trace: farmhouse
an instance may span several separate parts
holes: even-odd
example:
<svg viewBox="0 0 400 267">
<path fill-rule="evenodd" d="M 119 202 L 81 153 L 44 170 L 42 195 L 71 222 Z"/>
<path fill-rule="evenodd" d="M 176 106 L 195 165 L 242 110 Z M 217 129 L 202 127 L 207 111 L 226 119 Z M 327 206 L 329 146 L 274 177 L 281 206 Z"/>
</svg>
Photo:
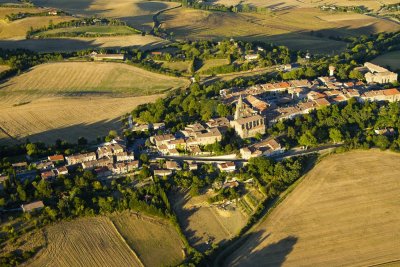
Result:
<svg viewBox="0 0 400 267">
<path fill-rule="evenodd" d="M 25 212 L 32 212 L 32 211 L 41 209 L 45 206 L 44 205 L 42 201 L 37 201 L 30 203 L 26 204 L 22 204 L 21 207 L 24 213 Z"/>
<path fill-rule="evenodd" d="M 97 52 L 93 52 L 92 51 L 91 56 L 95 61 L 110 60 L 125 60 L 125 55 L 123 54 L 98 54 Z"/>
<path fill-rule="evenodd" d="M 180 170 L 182 169 L 179 164 L 175 161 L 166 161 L 166 164 L 165 162 L 166 169 L 171 170 Z"/>
<path fill-rule="evenodd" d="M 397 73 L 392 72 L 384 68 L 369 62 L 364 63 L 364 67 L 368 69 L 368 71 L 365 75 L 365 78 L 368 83 L 374 83 L 383 84 L 388 83 L 397 82 L 398 77 Z"/>
<path fill-rule="evenodd" d="M 245 59 L 249 61 L 253 60 L 257 60 L 259 58 L 259 54 L 247 54 L 249 55 L 245 55 Z"/>
<path fill-rule="evenodd" d="M 69 173 L 67 167 L 63 166 L 60 166 L 62 167 L 59 167 L 55 170 L 57 171 L 57 175 L 67 175 Z"/>
<path fill-rule="evenodd" d="M 55 172 L 52 170 L 48 171 L 46 171 L 42 173 L 41 174 L 41 178 L 45 180 L 51 180 L 55 178 L 56 176 Z"/>
</svg>

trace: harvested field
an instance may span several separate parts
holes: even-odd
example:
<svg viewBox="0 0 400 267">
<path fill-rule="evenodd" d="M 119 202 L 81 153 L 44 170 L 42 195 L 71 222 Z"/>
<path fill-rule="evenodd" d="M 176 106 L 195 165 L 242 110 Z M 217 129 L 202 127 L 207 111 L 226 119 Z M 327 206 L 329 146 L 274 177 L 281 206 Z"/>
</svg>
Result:
<svg viewBox="0 0 400 267">
<path fill-rule="evenodd" d="M 398 263 L 399 259 L 400 237 L 400 215 L 397 211 L 400 203 L 400 155 L 390 152 L 383 152 L 376 150 L 368 151 L 355 151 L 328 156 L 319 163 L 275 210 L 263 221 L 254 227 L 252 231 L 242 240 L 237 241 L 240 245 L 225 261 L 225 266 L 373 266 L 386 263 Z"/>
<path fill-rule="evenodd" d="M 79 136 L 83 136 L 90 140 L 106 135 L 110 129 L 120 129 L 121 125 L 119 118 L 130 111 L 138 105 L 153 101 L 162 96 L 160 93 L 186 85 L 186 80 L 162 75 L 150 72 L 121 63 L 66 62 L 40 65 L 21 75 L 13 78 L 1 85 L 0 90 L 0 119 L 1 129 L 16 139 L 23 139 L 28 137 L 33 141 L 40 141 L 52 143 L 59 138 L 75 142 Z M 1 142 L 9 142 L 10 138 L 6 138 L 3 131 Z"/>
<path fill-rule="evenodd" d="M 26 38 L 26 34 L 31 27 L 35 29 L 43 27 L 48 26 L 51 20 L 55 24 L 66 21 L 72 20 L 74 18 L 67 16 L 50 16 L 52 17 L 45 16 L 40 17 L 32 17 L 21 19 L 11 22 L 7 22 L 3 20 L 0 21 L 0 39 L 4 39 L 21 40 Z"/>
<path fill-rule="evenodd" d="M 390 52 L 380 56 L 371 61 L 373 62 L 380 65 L 384 67 L 388 67 L 393 70 L 395 70 L 400 69 L 400 51 L 393 51 L 395 52 Z"/>
<path fill-rule="evenodd" d="M 59 96 L 135 96 L 148 95 L 162 93 L 172 89 L 183 87 L 188 84 L 188 80 L 163 75 L 151 72 L 132 66 L 123 63 L 95 62 L 63 62 L 61 63 L 53 63 L 40 65 L 33 68 L 27 72 L 15 77 L 0 85 L 0 96 L 2 96 L 2 100 L 14 104 L 21 102 L 31 101 L 40 97 Z"/>
<path fill-rule="evenodd" d="M 85 27 L 77 27 L 63 28 L 50 30 L 37 34 L 37 36 L 47 38 L 52 36 L 56 36 L 60 34 L 70 34 L 83 35 L 92 37 L 92 36 L 123 35 L 129 35 L 141 33 L 136 30 L 130 27 L 126 26 L 87 26 Z"/>
<path fill-rule="evenodd" d="M 113 215 L 111 219 L 119 232 L 134 251 L 145 266 L 175 266 L 180 264 L 184 259 L 184 246 L 178 234 L 172 225 L 167 221 L 161 219 L 149 217 L 127 212 L 123 212 L 125 213 Z"/>
<path fill-rule="evenodd" d="M 118 18 L 126 21 L 129 25 L 141 30 L 150 31 L 153 25 L 152 16 L 160 10 L 180 5 L 178 3 L 170 2 L 135 0 L 117 0 L 113 1 L 105 0 L 32 0 L 36 4 L 42 6 L 59 8 L 74 14 L 84 16 L 92 16 L 96 15 L 104 17 Z"/>
<path fill-rule="evenodd" d="M 183 231 L 191 245 L 200 251 L 203 252 L 211 248 L 211 244 L 217 244 L 222 243 L 236 235 L 247 222 L 247 217 L 231 204 L 226 210 L 207 203 L 207 198 L 211 195 L 207 194 L 192 198 L 188 195 L 178 194 L 173 202 L 175 202 L 174 207 L 182 227 Z"/>
<path fill-rule="evenodd" d="M 13 40 L 0 40 L 0 48 L 6 49 L 23 48 L 38 52 L 67 52 L 88 49 L 97 49 L 101 48 L 118 49 L 122 47 L 134 47 L 143 50 L 159 48 L 168 43 L 166 41 L 157 37 L 149 35 L 144 36 L 137 34 L 134 35 L 124 36 L 100 37 L 88 38 L 79 37 L 75 38 L 61 38 L 43 39 Z"/>
<path fill-rule="evenodd" d="M 26 264 L 26 266 L 58 266 L 56 267 L 68 266 L 144 266 L 143 265 L 118 232 L 111 221 L 105 217 L 98 217 L 94 218 L 84 218 L 68 222 L 61 222 L 46 228 L 46 233 L 48 244 L 35 258 Z"/>
<path fill-rule="evenodd" d="M 328 39 L 331 36 L 356 36 L 362 34 L 367 34 L 388 31 L 394 31 L 400 29 L 400 25 L 386 20 L 364 15 L 349 16 L 347 13 L 337 13 L 334 22 L 329 16 L 330 13 L 324 12 L 316 8 L 298 8 L 287 11 L 279 11 L 274 13 L 264 14 L 217 12 L 183 8 L 177 8 L 163 13 L 160 17 L 163 27 L 169 31 L 173 32 L 178 39 L 212 39 L 217 40 L 231 37 L 244 40 L 274 42 L 278 44 L 286 45 L 293 49 L 297 49 L 308 50 L 312 52 L 329 53 L 333 51 L 342 51 L 345 47 L 345 43 Z M 299 45 L 295 42 L 300 40 Z"/>
<path fill-rule="evenodd" d="M 163 61 L 159 61 L 157 62 L 162 63 L 162 67 L 167 68 L 174 70 L 177 70 L 181 72 L 185 72 L 187 73 L 189 69 L 190 61 L 181 61 L 171 62 Z"/>
</svg>

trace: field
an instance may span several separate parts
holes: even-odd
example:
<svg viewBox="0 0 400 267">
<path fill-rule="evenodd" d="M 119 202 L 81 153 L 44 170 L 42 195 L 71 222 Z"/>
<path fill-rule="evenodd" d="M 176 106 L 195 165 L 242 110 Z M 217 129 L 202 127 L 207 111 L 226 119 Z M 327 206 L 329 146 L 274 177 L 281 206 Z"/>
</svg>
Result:
<svg viewBox="0 0 400 267">
<path fill-rule="evenodd" d="M 385 67 L 389 67 L 390 69 L 395 70 L 400 69 L 400 51 L 396 51 L 394 52 L 390 52 L 380 56 L 371 61 L 373 62 L 380 65 Z"/>
<path fill-rule="evenodd" d="M 34 259 L 26 264 L 26 266 L 87 266 L 144 266 L 115 228 L 112 222 L 107 217 L 97 217 L 95 218 L 86 218 L 80 219 L 70 222 L 60 222 L 53 226 L 48 227 L 45 231 L 48 244 Z"/>
<path fill-rule="evenodd" d="M 266 1 L 262 0 L 247 0 L 243 1 L 235 0 L 217 0 L 216 3 L 221 4 L 228 5 L 226 6 L 236 5 L 239 3 L 247 4 L 262 7 L 266 7 L 273 11 L 285 10 L 289 10 L 294 8 L 315 7 L 322 5 L 330 4 L 334 4 L 340 6 L 365 6 L 370 9 L 377 10 L 384 4 L 393 4 L 399 2 L 396 0 L 350 0 L 327 0 L 323 1 L 315 0 L 303 0 L 299 1 L 295 0 L 287 0 L 283 1 L 279 0 L 269 0 L 266 4 Z"/>
<path fill-rule="evenodd" d="M 104 17 L 117 18 L 124 20 L 131 26 L 144 31 L 150 31 L 153 25 L 153 15 L 159 11 L 168 8 L 178 6 L 178 3 L 168 2 L 137 0 L 118 0 L 114 1 L 104 0 L 32 0 L 33 3 L 40 6 L 59 8 L 76 15 L 90 16 L 97 15 Z"/>
<path fill-rule="evenodd" d="M 200 73 L 201 73 L 211 68 L 220 66 L 228 64 L 228 60 L 226 59 L 209 59 L 204 61 L 202 66 L 201 67 L 198 71 Z"/>
<path fill-rule="evenodd" d="M 126 26 L 87 26 L 85 27 L 79 27 L 63 28 L 51 30 L 37 34 L 36 36 L 41 37 L 45 37 L 54 36 L 61 33 L 70 34 L 76 34 L 90 36 L 103 35 L 101 36 L 108 35 L 127 35 L 138 34 L 138 31 L 130 27 Z"/>
<path fill-rule="evenodd" d="M 178 61 L 174 62 L 162 61 L 157 61 L 162 64 L 162 67 L 167 68 L 174 70 L 178 70 L 178 71 L 187 73 L 189 69 L 190 61 Z"/>
<path fill-rule="evenodd" d="M 122 47 L 131 47 L 145 50 L 148 49 L 153 49 L 161 47 L 168 42 L 160 38 L 149 35 L 143 36 L 136 34 L 135 35 L 123 36 L 102 37 L 90 38 L 85 37 L 69 38 L 36 39 L 20 40 L 0 40 L 0 48 L 6 49 L 21 48 L 27 49 L 38 52 L 65 52 L 89 49 L 96 49 L 103 48 L 118 49 Z"/>
<path fill-rule="evenodd" d="M 145 266 L 153 267 L 162 266 L 175 266 L 182 262 L 184 258 L 183 244 L 175 229 L 166 221 L 159 219 L 155 219 L 148 217 L 143 217 L 132 213 L 130 214 L 126 212 L 121 215 L 119 214 L 111 217 L 111 219 L 120 233 L 137 255 Z"/>
<path fill-rule="evenodd" d="M 216 12 L 183 8 L 173 9 L 160 15 L 160 19 L 162 23 L 162 27 L 173 33 L 179 39 L 212 39 L 217 40 L 231 37 L 244 40 L 273 42 L 279 44 L 286 45 L 293 49 L 297 49 L 308 50 L 315 53 L 319 52 L 330 53 L 343 50 L 345 47 L 345 43 L 329 39 L 330 36 L 353 36 L 361 34 L 367 34 L 385 31 L 394 31 L 400 29 L 399 25 L 393 22 L 369 16 L 356 14 L 339 13 L 331 14 L 327 12 L 323 12 L 316 8 L 299 8 L 288 11 L 280 11 L 263 14 Z"/>
<path fill-rule="evenodd" d="M 191 198 L 191 197 L 187 195 L 177 194 L 175 201 L 174 207 L 184 232 L 190 244 L 201 252 L 204 252 L 211 248 L 211 244 L 215 244 L 222 243 L 236 235 L 247 222 L 247 217 L 236 208 L 232 210 L 224 209 L 211 205 L 206 202 L 210 194 L 207 194 Z"/>
<path fill-rule="evenodd" d="M 399 264 L 400 230 L 400 215 L 397 211 L 400 195 L 399 179 L 400 175 L 400 155 L 390 152 L 381 152 L 377 150 L 369 151 L 356 151 L 328 156 L 319 163 L 275 210 L 263 221 L 254 227 L 250 233 L 237 243 L 242 245 L 225 260 L 225 266 L 331 266 L 371 266 L 395 261 Z"/>
<path fill-rule="evenodd" d="M 109 130 L 121 128 L 119 117 L 129 112 L 137 105 L 153 101 L 162 95 L 159 94 L 174 88 L 182 87 L 188 84 L 186 80 L 176 78 L 153 73 L 121 63 L 66 62 L 40 65 L 21 75 L 13 78 L 1 85 L 0 90 L 0 142 L 9 142 L 10 138 L 5 137 L 4 131 L 17 140 L 28 137 L 33 141 L 43 141 L 51 144 L 58 138 L 72 141 L 76 141 L 78 137 L 83 136 L 91 140 L 107 134 Z"/>
</svg>

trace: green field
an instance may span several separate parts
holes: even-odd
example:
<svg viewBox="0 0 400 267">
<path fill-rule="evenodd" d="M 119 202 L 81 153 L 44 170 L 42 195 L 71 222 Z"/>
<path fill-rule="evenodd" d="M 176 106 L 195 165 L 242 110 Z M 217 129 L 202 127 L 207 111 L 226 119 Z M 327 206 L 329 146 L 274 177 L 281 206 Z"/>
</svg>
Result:
<svg viewBox="0 0 400 267">
<path fill-rule="evenodd" d="M 190 64 L 190 61 L 178 61 L 174 62 L 162 61 L 156 61 L 162 64 L 162 67 L 170 69 L 179 71 L 184 73 L 188 73 L 189 68 Z"/>
<path fill-rule="evenodd" d="M 198 71 L 200 73 L 201 73 L 210 69 L 211 68 L 212 68 L 228 64 L 228 60 L 226 59 L 207 59 L 209 60 L 204 60 L 202 65 Z"/>
<path fill-rule="evenodd" d="M 46 37 L 69 36 L 104 36 L 121 35 L 125 35 L 138 34 L 138 31 L 128 26 L 87 26 L 83 27 L 73 27 L 56 29 L 50 30 L 43 32 L 38 33 L 36 36 L 41 37 Z"/>
<path fill-rule="evenodd" d="M 390 52 L 380 56 L 371 61 L 384 67 L 388 67 L 393 70 L 397 70 L 400 69 L 400 51 L 393 51 L 395 52 Z"/>
</svg>

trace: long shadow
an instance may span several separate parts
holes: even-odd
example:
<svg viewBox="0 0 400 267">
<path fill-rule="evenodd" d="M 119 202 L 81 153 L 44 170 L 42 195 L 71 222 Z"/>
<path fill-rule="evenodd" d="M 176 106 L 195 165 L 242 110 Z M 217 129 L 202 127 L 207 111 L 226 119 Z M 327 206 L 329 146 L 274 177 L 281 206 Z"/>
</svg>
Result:
<svg viewBox="0 0 400 267">
<path fill-rule="evenodd" d="M 294 236 L 288 236 L 276 242 L 268 244 L 268 245 L 262 248 L 257 247 L 269 238 L 271 238 L 270 234 L 266 235 L 264 230 L 262 230 L 249 234 L 246 238 L 246 240 L 239 249 L 240 253 L 238 256 L 232 255 L 224 262 L 224 266 L 264 266 L 273 267 L 282 266 L 287 259 L 288 255 L 293 251 L 294 247 L 298 240 L 298 238 Z"/>
</svg>

